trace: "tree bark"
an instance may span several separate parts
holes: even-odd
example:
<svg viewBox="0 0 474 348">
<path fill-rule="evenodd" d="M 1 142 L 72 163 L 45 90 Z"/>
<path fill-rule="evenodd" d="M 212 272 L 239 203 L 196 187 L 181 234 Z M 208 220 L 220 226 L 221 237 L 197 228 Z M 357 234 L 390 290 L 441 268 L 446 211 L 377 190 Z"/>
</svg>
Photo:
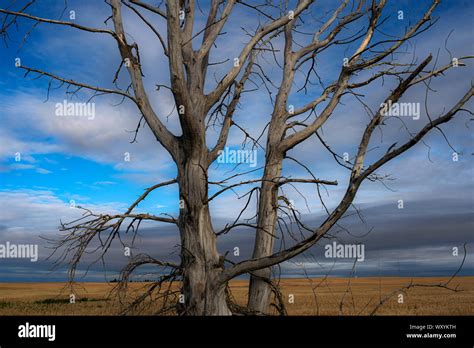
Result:
<svg viewBox="0 0 474 348">
<path fill-rule="evenodd" d="M 285 57 L 283 77 L 281 85 L 276 98 L 275 105 L 269 127 L 267 138 L 265 170 L 264 171 L 259 200 L 257 231 L 255 241 L 253 255 L 253 259 L 269 256 L 273 254 L 276 226 L 278 215 L 278 182 L 281 176 L 282 170 L 282 164 L 285 153 L 281 147 L 281 142 L 284 138 L 286 130 L 287 106 L 288 97 L 294 78 L 294 56 L 291 50 L 291 33 L 293 22 L 291 22 L 285 26 L 285 36 L 287 39 L 285 45 Z M 271 268 L 266 268 L 254 272 L 250 281 L 248 307 L 250 311 L 257 312 L 264 314 L 267 313 L 270 300 L 271 288 L 267 280 L 271 278 Z"/>
<path fill-rule="evenodd" d="M 182 155 L 180 161 L 178 177 L 181 204 L 178 224 L 181 236 L 181 251 L 183 275 L 183 291 L 185 306 L 184 315 L 232 315 L 226 303 L 225 284 L 221 284 L 219 276 L 224 269 L 217 250 L 216 236 L 212 224 L 207 201 L 208 194 L 207 179 L 208 156 L 206 144 L 199 137 L 200 131 L 188 129 L 194 133 L 194 142 L 182 143 Z"/>
<path fill-rule="evenodd" d="M 259 200 L 257 225 L 258 227 L 256 235 L 253 254 L 253 258 L 258 258 L 271 255 L 274 248 L 275 232 L 278 214 L 278 181 L 281 175 L 282 169 L 283 154 L 278 149 L 279 139 L 281 135 L 281 127 L 275 122 L 270 125 L 269 132 L 269 140 L 267 144 L 267 156 Z M 271 291 L 269 284 L 264 279 L 271 279 L 271 268 L 266 268 L 254 272 L 250 279 L 248 305 L 248 309 L 253 312 L 266 313 L 269 306 Z"/>
</svg>

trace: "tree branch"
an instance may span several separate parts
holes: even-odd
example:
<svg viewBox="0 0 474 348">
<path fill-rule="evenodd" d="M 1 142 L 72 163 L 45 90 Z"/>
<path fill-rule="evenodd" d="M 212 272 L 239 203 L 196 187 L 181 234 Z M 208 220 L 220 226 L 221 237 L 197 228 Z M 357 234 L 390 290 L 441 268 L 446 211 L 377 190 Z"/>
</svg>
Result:
<svg viewBox="0 0 474 348">
<path fill-rule="evenodd" d="M 129 60 L 127 68 L 131 79 L 136 101 L 139 108 L 142 114 L 157 140 L 161 143 L 175 160 L 179 155 L 178 140 L 164 125 L 154 111 L 151 105 L 147 94 L 145 90 L 142 78 L 141 66 L 138 57 L 133 56 L 132 48 L 137 46 L 132 46 L 128 44 L 126 40 L 121 11 L 121 4 L 120 0 L 111 0 L 111 5 L 113 14 L 112 16 L 118 43 L 119 50 L 122 57 L 123 61 Z"/>
<path fill-rule="evenodd" d="M 265 36 L 271 32 L 285 25 L 295 18 L 310 5 L 314 1 L 310 0 L 300 0 L 293 14 L 294 18 L 292 18 L 288 15 L 283 16 L 278 19 L 267 24 L 260 28 L 242 50 L 238 58 L 241 63 L 245 61 L 248 55 L 256 44 Z M 242 69 L 243 64 L 239 64 L 233 67 L 224 77 L 213 91 L 206 96 L 207 111 L 216 102 L 217 102 L 225 91 Z"/>
<path fill-rule="evenodd" d="M 131 99 L 135 104 L 138 101 L 131 95 L 123 91 L 104 88 L 89 85 L 75 81 L 70 79 L 66 79 L 50 73 L 40 70 L 24 66 L 20 66 L 17 68 L 26 70 L 25 77 L 31 72 L 36 73 L 40 75 L 39 77 L 46 76 L 58 81 L 71 85 L 92 90 L 99 92 L 110 94 L 116 94 Z"/>
<path fill-rule="evenodd" d="M 416 144 L 431 130 L 436 127 L 451 120 L 457 112 L 462 111 L 464 106 L 474 94 L 474 89 L 472 85 L 465 95 L 453 106 L 451 110 L 444 115 L 429 123 L 410 140 L 398 148 L 393 150 L 385 155 L 369 167 L 365 171 L 358 175 L 361 162 L 356 160 L 348 187 L 344 196 L 338 205 L 314 233 L 309 237 L 289 248 L 266 257 L 244 261 L 237 264 L 225 270 L 222 275 L 221 281 L 225 282 L 241 274 L 269 267 L 287 260 L 307 250 L 322 238 L 331 228 L 344 214 L 352 203 L 361 184 L 366 177 L 387 162 L 403 153 Z M 402 82 L 405 91 L 413 79 Z M 361 146 L 366 143 L 364 136 L 361 142 Z M 425 66 L 422 62 L 421 69 Z M 425 61 L 426 64 L 430 61 Z"/>
<path fill-rule="evenodd" d="M 99 29 L 88 27 L 70 22 L 43 18 L 20 12 L 11 11 L 0 8 L 0 13 L 6 13 L 4 14 L 30 19 L 35 21 L 59 25 L 67 26 L 82 30 L 87 32 L 96 33 L 103 33 L 108 34 L 117 39 L 117 36 L 115 32 L 110 30 L 104 29 Z"/>
<path fill-rule="evenodd" d="M 159 8 L 160 7 L 153 6 L 151 5 L 138 0 L 129 0 L 131 3 L 141 7 L 158 15 L 165 19 L 167 19 L 166 13 Z"/>
</svg>

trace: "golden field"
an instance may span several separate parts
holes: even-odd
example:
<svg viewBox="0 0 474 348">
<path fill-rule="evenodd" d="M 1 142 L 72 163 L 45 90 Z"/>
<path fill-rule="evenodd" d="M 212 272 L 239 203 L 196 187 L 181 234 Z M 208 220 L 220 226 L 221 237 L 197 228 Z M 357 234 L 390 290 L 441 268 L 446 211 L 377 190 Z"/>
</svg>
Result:
<svg viewBox="0 0 474 348">
<path fill-rule="evenodd" d="M 411 278 L 383 277 L 381 278 L 361 278 L 287 279 L 281 280 L 280 284 L 288 315 L 369 315 L 381 300 L 388 298 L 375 314 L 380 315 L 474 315 L 474 277 L 457 277 L 451 281 L 450 286 L 460 291 L 454 292 L 439 287 L 423 286 L 410 288 L 404 292 L 398 291 L 412 282 L 423 285 L 432 285 L 446 282 L 449 278 Z M 116 284 L 112 283 L 82 283 L 75 287 L 76 304 L 68 303 L 70 290 L 62 283 L 0 283 L 0 315 L 117 315 L 121 307 L 114 297 L 107 296 Z M 230 287 L 235 300 L 242 305 L 246 302 L 247 280 L 237 280 L 230 283 Z M 149 284 L 146 283 L 131 283 L 129 293 L 133 294 Z M 147 305 L 142 314 L 153 314 L 159 308 L 159 304 Z M 399 294 L 403 294 L 403 303 L 399 303 Z M 291 298 L 295 299 L 293 303 L 289 303 Z"/>
</svg>

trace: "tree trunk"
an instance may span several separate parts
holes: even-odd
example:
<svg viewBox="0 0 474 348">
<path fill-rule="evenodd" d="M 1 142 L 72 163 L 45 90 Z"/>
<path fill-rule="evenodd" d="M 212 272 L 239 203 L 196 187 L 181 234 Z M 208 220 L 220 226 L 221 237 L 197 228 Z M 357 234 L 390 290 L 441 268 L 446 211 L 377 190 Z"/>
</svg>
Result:
<svg viewBox="0 0 474 348">
<path fill-rule="evenodd" d="M 216 238 L 210 217 L 208 206 L 205 202 L 207 198 L 207 171 L 205 163 L 207 159 L 205 150 L 197 152 L 194 148 L 194 153 L 189 156 L 185 156 L 184 163 L 180 168 L 178 179 L 180 188 L 181 207 L 180 211 L 179 224 L 182 246 L 181 251 L 183 275 L 183 291 L 185 306 L 184 315 L 232 315 L 226 304 L 225 284 L 219 284 L 219 276 L 223 269 L 223 265 L 219 261 L 219 255 L 217 251 Z"/>
<path fill-rule="evenodd" d="M 278 214 L 278 184 L 276 183 L 280 178 L 282 171 L 282 164 L 285 153 L 281 150 L 280 145 L 285 136 L 286 129 L 287 109 L 286 105 L 293 81 L 295 72 L 293 66 L 294 56 L 291 51 L 291 34 L 292 26 L 288 24 L 285 28 L 285 58 L 283 79 L 275 101 L 275 105 L 267 134 L 266 159 L 265 167 L 259 200 L 259 210 L 256 236 L 253 255 L 253 258 L 259 258 L 269 256 L 273 253 L 276 225 Z M 271 287 L 265 279 L 269 280 L 271 277 L 271 268 L 266 268 L 254 272 L 255 276 L 251 276 L 249 291 L 249 295 L 248 306 L 249 310 L 261 313 L 267 313 L 270 301 Z"/>
<path fill-rule="evenodd" d="M 278 152 L 272 151 L 272 144 L 269 143 L 267 150 L 268 155 L 259 200 L 257 230 L 253 254 L 253 258 L 258 258 L 271 255 L 273 253 L 275 236 L 274 234 L 277 221 L 278 213 L 277 207 L 278 203 L 278 186 L 276 182 L 281 175 L 282 167 L 282 157 Z M 267 313 L 269 305 L 271 292 L 271 288 L 265 279 L 271 279 L 271 268 L 266 268 L 254 272 L 250 279 L 248 306 L 249 311 L 263 313 Z"/>
</svg>

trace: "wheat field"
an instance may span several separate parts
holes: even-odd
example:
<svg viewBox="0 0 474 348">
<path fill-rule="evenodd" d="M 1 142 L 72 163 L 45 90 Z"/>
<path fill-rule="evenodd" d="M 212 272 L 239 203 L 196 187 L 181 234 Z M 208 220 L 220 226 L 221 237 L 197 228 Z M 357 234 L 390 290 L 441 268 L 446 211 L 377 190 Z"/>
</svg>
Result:
<svg viewBox="0 0 474 348">
<path fill-rule="evenodd" d="M 411 278 L 383 277 L 374 278 L 283 279 L 280 284 L 283 298 L 288 315 L 369 315 L 377 308 L 376 315 L 474 315 L 474 277 L 457 277 L 448 284 L 450 288 L 457 288 L 456 292 L 433 285 L 446 282 L 449 278 Z M 62 283 L 0 283 L 0 315 L 118 315 L 122 307 L 114 296 L 109 296 L 116 283 L 79 283 L 74 289 L 76 304 L 69 303 L 70 290 Z M 241 305 L 246 303 L 247 280 L 234 280 L 230 285 L 235 302 Z M 149 283 L 130 283 L 129 296 L 139 293 Z M 140 314 L 150 315 L 156 313 L 160 303 L 148 303 Z M 402 289 L 411 283 L 421 285 L 402 291 Z"/>
</svg>

